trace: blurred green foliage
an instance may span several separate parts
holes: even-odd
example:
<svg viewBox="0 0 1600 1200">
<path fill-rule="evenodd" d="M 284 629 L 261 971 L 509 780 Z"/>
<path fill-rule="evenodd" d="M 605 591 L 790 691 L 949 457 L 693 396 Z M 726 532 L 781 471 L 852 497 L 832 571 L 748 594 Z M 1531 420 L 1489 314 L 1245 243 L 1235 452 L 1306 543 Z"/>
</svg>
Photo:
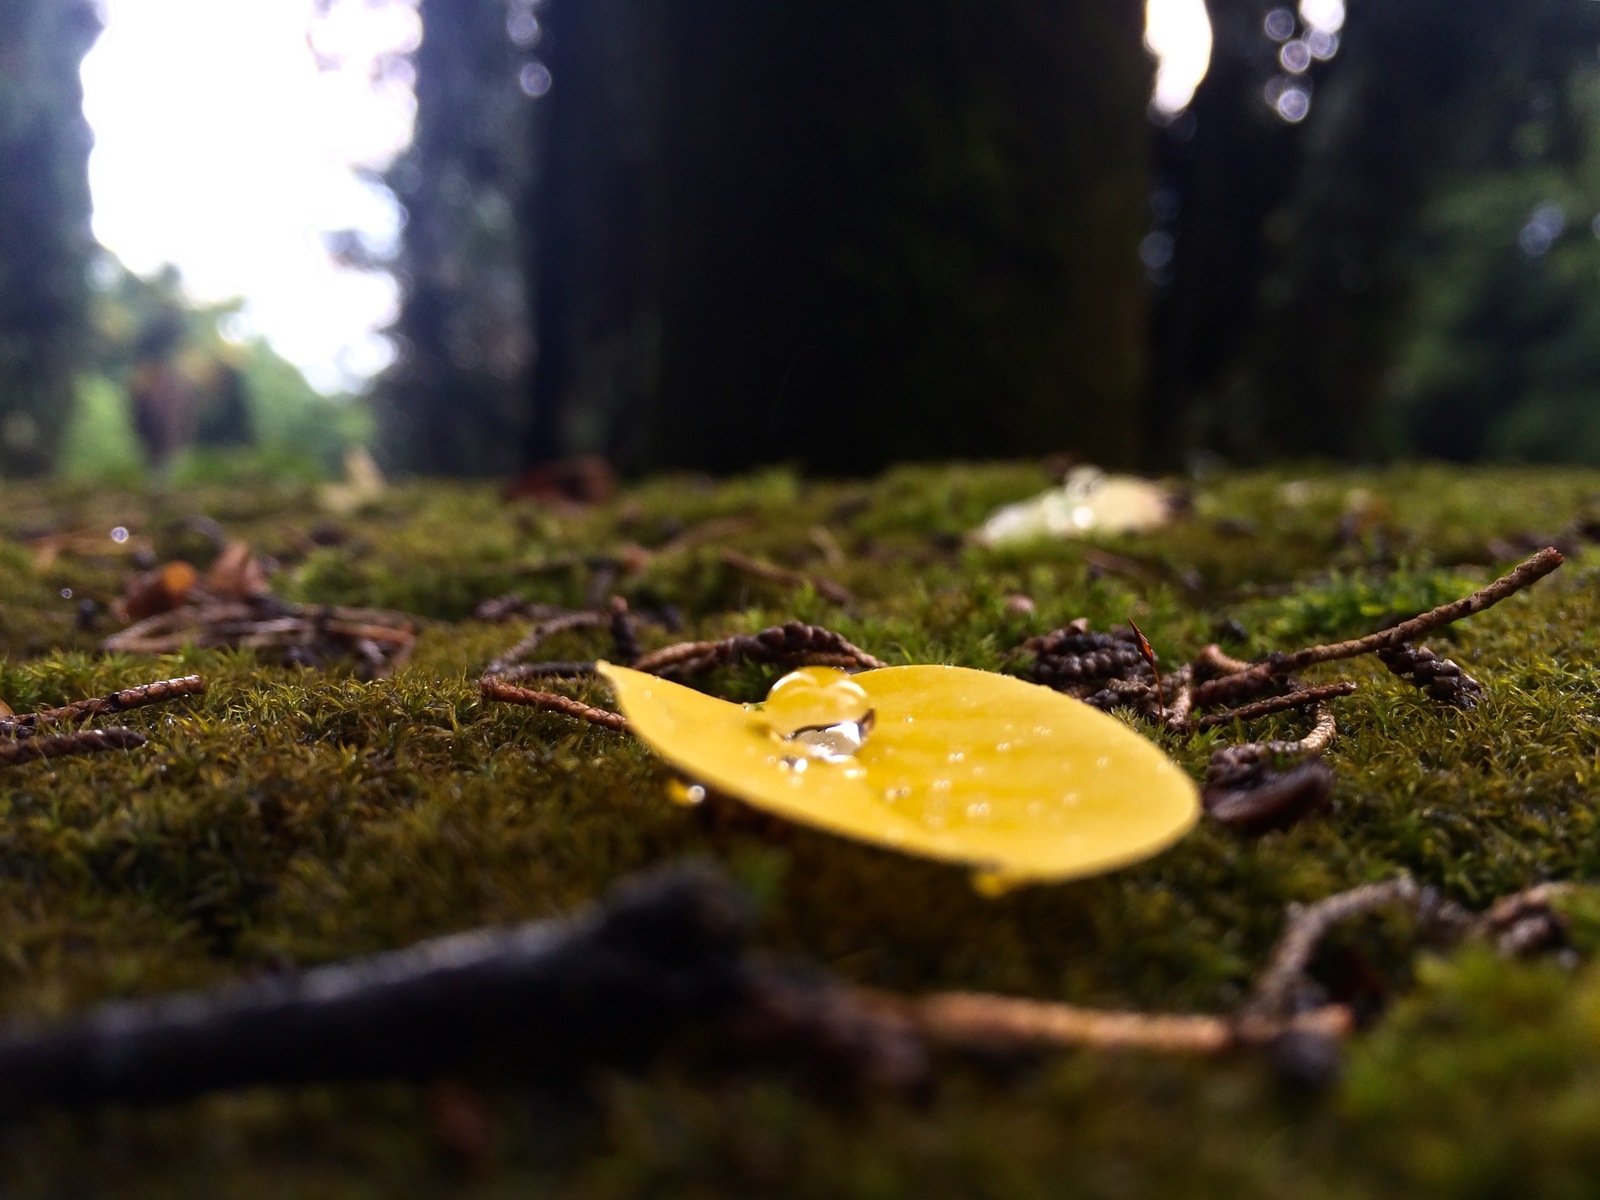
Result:
<svg viewBox="0 0 1600 1200">
<path fill-rule="evenodd" d="M 321 395 L 261 337 L 236 333 L 240 303 L 198 304 L 185 298 L 178 273 L 168 267 L 147 280 L 133 274 L 104 252 L 96 264 L 91 304 L 92 335 L 79 362 L 76 403 L 61 448 L 58 470 L 69 479 L 125 480 L 159 464 L 173 483 L 232 478 L 325 477 L 338 473 L 344 452 L 372 440 L 371 408 L 359 397 Z"/>
<path fill-rule="evenodd" d="M 1600 73 L 1589 67 L 1560 85 L 1549 82 L 1513 133 L 1517 162 L 1497 172 L 1460 173 L 1439 189 L 1422 211 L 1407 263 L 1415 293 L 1398 354 L 1387 378 L 1389 437 L 1392 451 L 1457 459 L 1600 463 L 1600 138 Z"/>
<path fill-rule="evenodd" d="M 1588 226 L 1600 202 L 1593 92 L 1600 6 L 1568 0 L 1351 2 L 1332 57 L 1294 75 L 1283 64 L 1290 48 L 1265 33 L 1263 18 L 1273 8 L 1294 28 L 1293 6 L 1269 0 L 1207 0 L 1217 32 L 1211 65 L 1187 116 L 1172 123 L 1164 139 L 1161 190 L 1174 257 L 1159 282 L 1152 364 L 1157 402 L 1151 436 L 1169 464 L 1198 446 L 1247 462 L 1313 454 L 1355 462 L 1426 456 L 1595 462 L 1600 389 L 1594 300 L 1600 267 Z M 1310 107 L 1291 125 L 1263 98 L 1291 85 Z"/>
</svg>

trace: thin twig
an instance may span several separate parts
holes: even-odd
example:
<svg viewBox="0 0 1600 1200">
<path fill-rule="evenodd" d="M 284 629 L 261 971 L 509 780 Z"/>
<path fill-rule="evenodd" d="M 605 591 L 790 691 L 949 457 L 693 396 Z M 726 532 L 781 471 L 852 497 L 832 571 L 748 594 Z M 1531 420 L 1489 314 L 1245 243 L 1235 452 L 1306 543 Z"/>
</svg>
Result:
<svg viewBox="0 0 1600 1200">
<path fill-rule="evenodd" d="M 737 515 L 711 518 L 684 530 L 650 552 L 656 556 L 669 556 L 709 542 L 713 542 L 752 530 L 760 523 L 756 517 L 748 515 Z"/>
<path fill-rule="evenodd" d="M 718 557 L 722 563 L 754 578 L 794 587 L 810 586 L 818 595 L 832 603 L 842 606 L 855 604 L 855 597 L 849 590 L 838 584 L 823 578 L 811 576 L 773 564 L 752 558 L 732 549 L 723 549 Z"/>
<path fill-rule="evenodd" d="M 1257 1016 L 1280 1017 L 1293 1010 L 1297 997 L 1308 982 L 1307 970 L 1319 945 L 1335 927 L 1349 920 L 1388 908 L 1410 909 L 1425 928 L 1450 940 L 1477 939 L 1491 942 L 1502 956 L 1512 957 L 1561 942 L 1566 923 L 1552 902 L 1571 892 L 1572 884 L 1546 883 L 1498 898 L 1487 911 L 1475 916 L 1404 875 L 1384 882 L 1359 886 L 1305 906 L 1291 905 L 1283 934 L 1267 968 L 1263 971 L 1243 1012 Z"/>
<path fill-rule="evenodd" d="M 1217 1054 L 1237 1047 L 1268 1044 L 1292 1031 L 1342 1038 L 1353 1026 L 1350 1010 L 1341 1005 L 1331 1005 L 1280 1019 L 1255 1016 L 1174 1015 L 1102 1010 L 988 994 L 942 993 L 915 1002 L 911 1009 L 913 1021 L 930 1041 L 970 1052 L 991 1053 L 1054 1049 L 1079 1046 L 1105 1050 L 1138 1049 L 1172 1053 Z"/>
<path fill-rule="evenodd" d="M 1185 682 L 1177 687 L 1173 702 L 1166 716 L 1167 728 L 1175 730 L 1187 729 L 1194 705 L 1194 689 L 1189 683 Z"/>
<path fill-rule="evenodd" d="M 885 664 L 833 631 L 799 622 L 790 622 L 763 630 L 754 635 L 732 637 L 718 642 L 683 642 L 657 650 L 643 656 L 633 664 L 635 670 L 667 677 L 689 675 L 747 660 L 788 666 L 831 666 L 846 670 L 882 668 Z"/>
<path fill-rule="evenodd" d="M 1198 730 L 1205 730 L 1236 721 L 1244 721 L 1354 693 L 1357 689 L 1357 684 L 1348 680 L 1331 684 L 1306 688 L 1202 717 L 1194 724 Z"/>
<path fill-rule="evenodd" d="M 1079 557 L 1095 572 L 1133 580 L 1144 584 L 1155 584 L 1162 581 L 1162 573 L 1154 567 L 1127 557 L 1114 554 L 1091 547 L 1081 547 Z"/>
<path fill-rule="evenodd" d="M 1315 727 L 1300 740 L 1254 742 L 1220 748 L 1210 756 L 1201 802 L 1208 817 L 1242 834 L 1256 834 L 1287 827 L 1328 804 L 1335 777 L 1320 756 L 1332 745 L 1337 729 L 1333 713 L 1325 704 L 1317 704 Z M 1274 764 L 1280 757 L 1301 760 L 1286 770 L 1277 770 Z"/>
<path fill-rule="evenodd" d="M 535 624 L 527 635 L 485 667 L 485 674 L 501 676 L 528 656 L 547 638 L 561 632 L 575 629 L 594 628 L 610 625 L 611 615 L 588 611 L 568 611 L 547 618 Z"/>
<path fill-rule="evenodd" d="M 538 678 L 581 678 L 596 675 L 596 660 L 577 660 L 526 663 L 508 668 L 489 677 L 501 680 L 509 683 Z"/>
<path fill-rule="evenodd" d="M 1295 752 L 1307 755 L 1320 755 L 1330 748 L 1337 734 L 1337 726 L 1332 710 L 1325 705 L 1318 705 L 1314 728 L 1304 737 L 1294 744 Z"/>
<path fill-rule="evenodd" d="M 1260 975 L 1246 1010 L 1260 1016 L 1282 1016 L 1293 1010 L 1295 995 L 1306 982 L 1306 971 L 1319 944 L 1336 926 L 1357 917 L 1395 906 L 1417 908 L 1425 893 L 1408 875 L 1386 881 L 1357 887 L 1306 906 L 1294 906 L 1289 910 L 1286 928 L 1266 969 Z"/>
<path fill-rule="evenodd" d="M 165 702 L 180 697 L 201 694 L 206 690 L 206 681 L 200 675 L 190 675 L 119 690 L 104 696 L 80 700 L 64 706 L 0 718 L 0 737 L 26 737 L 36 730 L 51 725 L 72 724 L 97 716 Z"/>
<path fill-rule="evenodd" d="M 1550 574 L 1563 565 L 1564 557 L 1553 547 L 1548 547 L 1527 559 L 1510 572 L 1468 596 L 1446 604 L 1384 630 L 1343 642 L 1309 647 L 1296 652 L 1277 654 L 1252 669 L 1282 675 L 1316 664 L 1356 657 L 1404 642 L 1413 641 L 1437 629 L 1487 609 Z"/>
<path fill-rule="evenodd" d="M 1196 666 L 1202 668 L 1212 675 L 1225 676 L 1249 671 L 1255 664 L 1247 661 L 1234 658 L 1223 651 L 1219 645 L 1213 643 L 1204 647 L 1196 657 Z"/>
<path fill-rule="evenodd" d="M 354 656 L 365 661 L 377 675 L 389 672 L 405 661 L 414 645 L 419 618 L 404 613 L 360 607 L 289 604 L 266 595 L 247 601 L 205 600 L 140 620 L 103 640 L 101 648 L 111 652 L 157 654 L 173 653 L 186 646 L 251 648 L 276 652 L 281 661 L 308 666 L 331 656 Z"/>
<path fill-rule="evenodd" d="M 629 723 L 621 714 L 598 708 L 559 694 L 516 686 L 496 677 L 486 676 L 480 680 L 480 692 L 487 699 L 521 705 L 578 718 L 599 726 L 619 732 L 632 732 Z"/>
<path fill-rule="evenodd" d="M 33 736 L 15 740 L 7 739 L 0 740 L 0 766 L 8 767 L 37 760 L 136 748 L 145 744 L 148 738 L 143 734 L 121 726 L 81 730 L 64 734 Z"/>
</svg>

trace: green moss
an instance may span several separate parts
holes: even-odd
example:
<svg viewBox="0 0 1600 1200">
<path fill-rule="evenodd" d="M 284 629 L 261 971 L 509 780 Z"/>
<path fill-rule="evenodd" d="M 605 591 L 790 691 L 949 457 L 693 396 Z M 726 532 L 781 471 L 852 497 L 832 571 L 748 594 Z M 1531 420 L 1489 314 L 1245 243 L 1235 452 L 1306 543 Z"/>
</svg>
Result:
<svg viewBox="0 0 1600 1200">
<path fill-rule="evenodd" d="M 1510 538 L 1561 531 L 1594 507 L 1600 475 L 1409 468 L 1380 474 L 1223 476 L 1196 486 L 1192 515 L 1157 533 L 1098 544 L 1130 565 L 1109 576 L 1071 542 L 987 552 L 951 536 L 1046 481 L 1031 465 L 898 469 L 875 483 L 812 483 L 780 470 L 718 486 L 688 478 L 649 483 L 580 516 L 498 504 L 485 488 L 402 486 L 356 517 L 330 520 L 302 487 L 127 494 L 9 489 L 0 522 L 0 695 L 20 710 L 190 670 L 212 680 L 207 696 L 127 715 L 153 742 L 141 752 L 10 769 L 0 781 L 0 1011 L 21 1017 L 389 947 L 450 930 L 562 912 L 649 863 L 695 854 L 721 863 L 762 897 L 764 947 L 805 956 L 864 983 L 913 991 L 954 986 L 1164 1010 L 1225 1010 L 1237 1003 L 1280 928 L 1284 905 L 1404 870 L 1472 907 L 1535 881 L 1599 876 L 1596 558 L 1587 552 L 1535 589 L 1456 627 L 1448 649 L 1486 684 L 1486 701 L 1472 714 L 1441 708 L 1371 663 L 1318 669 L 1362 682 L 1340 711 L 1333 810 L 1290 830 L 1247 842 L 1205 825 L 1163 857 L 1105 878 L 980 900 L 958 870 L 852 845 L 733 807 L 688 812 L 662 802 L 663 768 L 629 739 L 546 715 L 480 703 L 472 680 L 520 631 L 465 619 L 479 601 L 510 589 L 549 602 L 582 603 L 604 566 L 709 521 L 754 516 L 713 541 L 668 550 L 610 584 L 637 605 L 680 604 L 693 635 L 720 636 L 794 616 L 827 623 L 886 659 L 1016 669 L 1006 653 L 1024 638 L 1085 614 L 1099 625 L 1134 615 L 1169 663 L 1184 660 L 1236 619 L 1244 654 L 1359 631 L 1487 580 Z M 1409 930 L 1394 920 L 1352 929 L 1341 944 L 1378 972 L 1400 1003 L 1354 1043 L 1345 1083 L 1325 1096 L 1287 1095 L 1261 1062 L 1187 1064 L 1071 1054 L 1018 1078 L 950 1070 L 928 1104 L 833 1108 L 768 1077 L 713 1078 L 670 1062 L 643 1079 L 597 1078 L 581 1098 L 531 1099 L 503 1082 L 485 1082 L 497 1132 L 488 1159 L 465 1168 L 441 1148 L 424 1088 L 334 1088 L 216 1098 L 164 1112 L 37 1120 L 0 1133 L 0 1173 L 15 1195 L 73 1192 L 277 1194 L 291 1174 L 301 1195 L 945 1195 L 1310 1194 L 1566 1195 L 1592 1174 L 1600 978 L 1592 967 L 1508 966 L 1472 953 L 1412 969 Z M 204 512 L 279 561 L 278 587 L 298 599 L 403 606 L 431 618 L 410 665 L 389 681 L 270 667 L 244 652 L 195 651 L 161 661 L 99 656 L 77 606 L 117 595 L 129 561 L 104 532 L 123 524 L 167 554 L 201 549 L 185 520 Z M 717 558 L 724 544 L 847 585 L 861 600 L 849 610 L 736 573 Z M 705 681 L 729 697 L 759 697 L 772 674 L 746 666 Z M 22 539 L 67 529 L 95 536 L 44 565 Z M 1197 774 L 1211 749 L 1246 732 L 1221 729 L 1168 748 Z M 1581 951 L 1600 941 L 1591 892 L 1566 900 Z M 592 655 L 604 643 L 579 632 L 550 643 L 552 656 Z M 1297 718 L 1282 716 L 1249 733 L 1292 734 Z"/>
</svg>

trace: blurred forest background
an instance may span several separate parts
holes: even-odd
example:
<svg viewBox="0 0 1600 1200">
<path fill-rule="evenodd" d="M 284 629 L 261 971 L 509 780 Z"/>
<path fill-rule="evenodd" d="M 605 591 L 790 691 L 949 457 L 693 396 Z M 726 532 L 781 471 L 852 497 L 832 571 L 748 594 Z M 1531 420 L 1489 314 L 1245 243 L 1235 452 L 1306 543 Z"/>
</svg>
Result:
<svg viewBox="0 0 1600 1200">
<path fill-rule="evenodd" d="M 174 272 L 138 279 L 93 242 L 79 64 L 100 30 L 91 0 L 0 0 L 0 475 L 130 473 L 179 462 L 183 472 L 330 472 L 348 447 L 368 443 L 388 471 L 503 476 L 546 461 L 596 453 L 631 472 L 667 467 L 729 470 L 782 460 L 824 473 L 870 472 L 894 460 L 1068 453 L 1109 466 L 1158 470 L 1289 457 L 1375 462 L 1396 458 L 1600 462 L 1600 4 L 1593 0 L 1207 1 L 1214 39 L 1209 71 L 1182 110 L 1155 107 L 1143 4 L 1127 0 L 374 0 L 417 8 L 422 40 L 394 54 L 415 76 L 415 141 L 383 176 L 407 215 L 397 254 L 350 234 L 331 248 L 350 267 L 394 273 L 402 288 L 393 364 L 363 397 L 320 395 L 260 338 L 239 333 L 236 306 L 189 303 Z"/>
</svg>

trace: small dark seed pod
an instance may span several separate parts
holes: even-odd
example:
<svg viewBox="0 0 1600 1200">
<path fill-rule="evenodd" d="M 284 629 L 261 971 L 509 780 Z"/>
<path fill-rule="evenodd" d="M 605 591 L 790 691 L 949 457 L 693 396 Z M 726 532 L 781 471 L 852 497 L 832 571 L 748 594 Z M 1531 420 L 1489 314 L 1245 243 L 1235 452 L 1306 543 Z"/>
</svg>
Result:
<svg viewBox="0 0 1600 1200">
<path fill-rule="evenodd" d="M 1202 795 L 1202 804 L 1208 815 L 1229 828 L 1244 834 L 1255 834 L 1288 827 L 1327 804 L 1331 796 L 1334 773 L 1320 758 L 1312 758 L 1284 772 L 1261 768 L 1254 780 L 1247 779 L 1228 785 L 1207 787 Z"/>
<path fill-rule="evenodd" d="M 618 661 L 624 665 L 632 665 L 643 653 L 634 628 L 634 620 L 629 611 L 626 601 L 619 597 L 614 597 L 611 604 L 610 629 Z"/>
<path fill-rule="evenodd" d="M 1391 672 L 1410 681 L 1436 699 L 1468 711 L 1474 709 L 1483 692 L 1481 684 L 1452 660 L 1440 658 L 1428 647 L 1403 642 L 1378 650 L 1377 656 Z"/>
</svg>

